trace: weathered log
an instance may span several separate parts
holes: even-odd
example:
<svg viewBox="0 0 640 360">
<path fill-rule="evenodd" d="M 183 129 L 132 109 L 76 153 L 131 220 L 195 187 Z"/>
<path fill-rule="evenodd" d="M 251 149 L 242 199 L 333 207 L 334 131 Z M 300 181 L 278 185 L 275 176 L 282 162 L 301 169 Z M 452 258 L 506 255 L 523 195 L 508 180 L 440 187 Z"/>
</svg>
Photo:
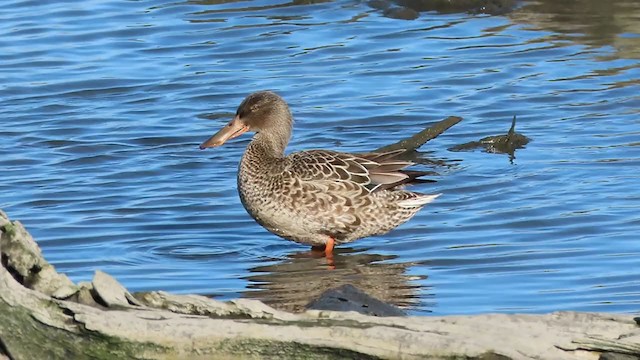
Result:
<svg viewBox="0 0 640 360">
<path fill-rule="evenodd" d="M 517 315 L 495 314 L 468 316 L 420 317 L 374 317 L 351 312 L 309 310 L 299 314 L 278 311 L 258 301 L 245 299 L 223 302 L 196 295 L 175 295 L 163 292 L 136 293 L 135 299 L 109 275 L 99 272 L 91 284 L 71 285 L 42 257 L 36 244 L 19 222 L 11 222 L 0 212 L 0 350 L 11 360 L 34 359 L 208 359 L 231 358 L 360 358 L 416 359 L 420 358 L 509 359 L 537 358 L 542 359 L 597 359 L 602 353 L 639 356 L 640 329 L 631 315 L 565 312 L 542 315 Z M 45 270 L 53 286 L 46 286 L 38 274 Z M 82 297 L 91 297 L 90 305 L 79 302 Z"/>
</svg>

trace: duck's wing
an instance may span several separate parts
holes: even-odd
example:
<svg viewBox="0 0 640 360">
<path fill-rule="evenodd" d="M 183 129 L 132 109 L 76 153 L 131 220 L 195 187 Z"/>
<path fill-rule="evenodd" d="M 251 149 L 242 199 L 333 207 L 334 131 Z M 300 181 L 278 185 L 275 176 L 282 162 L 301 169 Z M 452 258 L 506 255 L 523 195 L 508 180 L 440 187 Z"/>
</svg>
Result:
<svg viewBox="0 0 640 360">
<path fill-rule="evenodd" d="M 353 188 L 364 188 L 371 192 L 394 187 L 412 181 L 419 175 L 415 172 L 406 172 L 401 170 L 413 164 L 412 162 L 397 159 L 396 157 L 405 151 L 401 149 L 389 152 L 380 153 L 351 154 L 325 150 L 315 150 L 293 153 L 287 157 L 288 163 L 285 171 L 288 175 L 305 182 L 322 184 L 327 181 L 340 182 L 345 186 Z"/>
</svg>

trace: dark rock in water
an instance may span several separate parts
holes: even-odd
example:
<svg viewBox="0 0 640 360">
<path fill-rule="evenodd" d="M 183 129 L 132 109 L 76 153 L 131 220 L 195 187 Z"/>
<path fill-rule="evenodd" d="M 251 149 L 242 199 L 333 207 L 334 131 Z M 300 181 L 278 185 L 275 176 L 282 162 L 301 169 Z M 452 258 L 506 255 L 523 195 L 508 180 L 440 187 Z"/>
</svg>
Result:
<svg viewBox="0 0 640 360">
<path fill-rule="evenodd" d="M 355 311 L 367 315 L 378 316 L 382 317 L 387 316 L 407 316 L 402 310 L 392 305 L 388 304 L 370 296 L 352 285 L 347 284 L 336 288 L 330 289 L 321 294 L 317 299 L 310 302 L 306 307 L 307 309 L 341 311 Z"/>
<path fill-rule="evenodd" d="M 512 125 L 509 131 L 506 135 L 500 135 L 490 136 L 483 138 L 478 141 L 471 142 L 455 146 L 448 149 L 451 151 L 463 151 L 472 150 L 478 148 L 483 148 L 487 152 L 492 153 L 509 154 L 512 161 L 515 157 L 515 150 L 522 148 L 531 140 L 523 135 L 515 132 L 516 116 L 513 116 Z"/>
</svg>

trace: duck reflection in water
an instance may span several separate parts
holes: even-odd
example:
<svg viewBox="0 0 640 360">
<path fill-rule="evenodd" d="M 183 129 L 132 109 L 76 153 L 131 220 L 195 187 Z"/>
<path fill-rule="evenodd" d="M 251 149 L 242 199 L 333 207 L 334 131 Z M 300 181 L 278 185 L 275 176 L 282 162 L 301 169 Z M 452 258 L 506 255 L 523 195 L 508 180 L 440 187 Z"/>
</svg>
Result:
<svg viewBox="0 0 640 360">
<path fill-rule="evenodd" d="M 421 297 L 430 292 L 419 284 L 428 277 L 406 274 L 408 268 L 417 265 L 416 263 L 395 263 L 390 261 L 398 257 L 394 255 L 383 255 L 367 253 L 367 249 L 340 248 L 334 251 L 334 271 L 326 271 L 326 260 L 311 250 L 289 254 L 286 260 L 276 264 L 255 267 L 249 270 L 253 274 L 245 278 L 249 283 L 248 290 L 241 295 L 246 298 L 257 299 L 277 309 L 292 312 L 300 312 L 305 310 L 307 305 L 327 290 L 347 284 L 352 285 L 371 296 L 402 309 L 428 308 L 429 305 L 421 304 Z"/>
</svg>

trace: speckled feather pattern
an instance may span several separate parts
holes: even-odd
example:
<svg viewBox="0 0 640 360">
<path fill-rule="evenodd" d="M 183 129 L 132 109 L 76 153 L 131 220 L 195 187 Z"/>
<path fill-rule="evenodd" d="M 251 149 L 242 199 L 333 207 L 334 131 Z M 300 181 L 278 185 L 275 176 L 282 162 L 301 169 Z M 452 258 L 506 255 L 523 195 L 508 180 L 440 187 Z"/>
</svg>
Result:
<svg viewBox="0 0 640 360">
<path fill-rule="evenodd" d="M 413 217 L 420 209 L 438 196 L 422 194 L 404 190 L 398 187 L 414 180 L 415 176 L 402 170 L 413 163 L 396 158 L 403 150 L 384 153 L 351 154 L 325 150 L 302 151 L 285 156 L 284 152 L 291 135 L 293 120 L 287 104 L 282 98 L 270 91 L 252 93 L 240 105 L 234 119 L 256 133 L 247 148 L 240 162 L 238 174 L 238 189 L 242 203 L 250 215 L 259 223 L 271 232 L 284 238 L 301 243 L 319 246 L 324 245 L 331 236 L 338 244 L 347 243 L 364 237 L 386 233 Z M 213 139 L 226 131 L 222 129 Z"/>
<path fill-rule="evenodd" d="M 364 237 L 386 233 L 413 217 L 420 209 L 434 197 L 397 189 L 381 189 L 381 182 L 371 181 L 377 177 L 401 182 L 406 176 L 396 171 L 412 163 L 394 160 L 398 152 L 386 154 L 366 154 L 362 157 L 357 155 L 321 150 L 298 152 L 283 158 L 270 155 L 269 146 L 259 137 L 250 143 L 240 163 L 238 175 L 238 188 L 242 202 L 247 211 L 257 222 L 276 235 L 301 243 L 313 245 L 324 245 L 329 235 L 339 243 L 347 243 Z M 419 206 L 401 206 L 402 201 L 425 196 L 425 201 Z M 375 170 L 388 171 L 394 169 L 385 177 Z M 367 159 L 377 157 L 383 160 L 378 162 Z"/>
</svg>

